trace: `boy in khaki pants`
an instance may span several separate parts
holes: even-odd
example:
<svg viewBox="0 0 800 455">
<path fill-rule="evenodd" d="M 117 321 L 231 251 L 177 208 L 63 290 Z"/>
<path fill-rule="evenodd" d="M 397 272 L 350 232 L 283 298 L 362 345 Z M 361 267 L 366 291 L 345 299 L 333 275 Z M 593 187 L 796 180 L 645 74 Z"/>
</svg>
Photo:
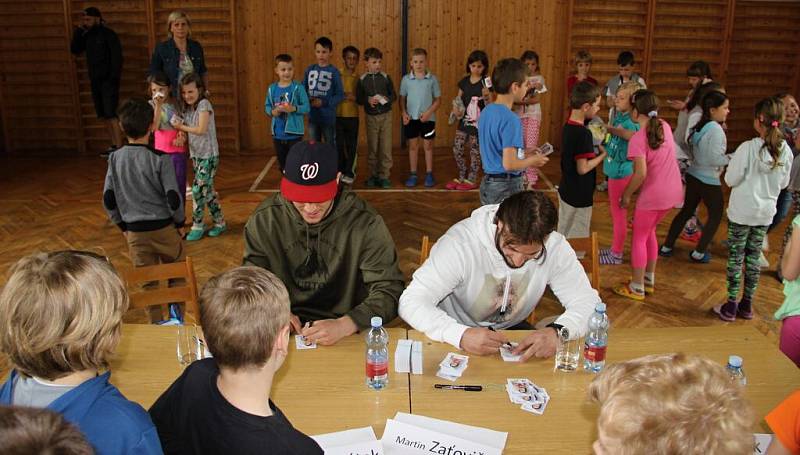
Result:
<svg viewBox="0 0 800 455">
<path fill-rule="evenodd" d="M 370 176 L 366 182 L 367 187 L 391 188 L 391 182 L 389 178 L 392 165 L 392 119 L 391 108 L 396 96 L 391 78 L 385 73 L 381 71 L 382 53 L 378 48 L 367 48 L 364 53 L 367 70 L 358 81 L 356 101 L 365 108 L 368 150 L 368 164 Z"/>
</svg>

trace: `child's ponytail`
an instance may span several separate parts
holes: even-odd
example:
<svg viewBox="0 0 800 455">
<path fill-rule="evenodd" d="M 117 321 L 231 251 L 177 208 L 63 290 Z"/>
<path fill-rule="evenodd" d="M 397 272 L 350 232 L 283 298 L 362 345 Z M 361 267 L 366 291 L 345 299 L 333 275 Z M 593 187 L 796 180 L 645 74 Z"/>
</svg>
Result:
<svg viewBox="0 0 800 455">
<path fill-rule="evenodd" d="M 639 115 L 646 115 L 649 117 L 646 130 L 648 142 L 648 146 L 653 150 L 658 149 L 664 142 L 664 132 L 662 123 L 658 116 L 658 110 L 659 100 L 653 91 L 647 90 L 638 90 L 632 95 L 634 107 Z"/>
<path fill-rule="evenodd" d="M 765 129 L 763 148 L 767 149 L 773 161 L 772 166 L 773 169 L 779 165 L 779 161 L 782 142 L 784 141 L 784 136 L 780 129 L 784 113 L 782 101 L 776 97 L 769 97 L 758 102 L 755 107 L 755 117 Z"/>
</svg>

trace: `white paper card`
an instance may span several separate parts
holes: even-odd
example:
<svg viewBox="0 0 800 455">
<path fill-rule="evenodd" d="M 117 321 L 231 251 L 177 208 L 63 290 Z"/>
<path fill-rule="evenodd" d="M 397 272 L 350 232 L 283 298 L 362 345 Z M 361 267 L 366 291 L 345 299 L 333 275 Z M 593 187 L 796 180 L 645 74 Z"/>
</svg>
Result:
<svg viewBox="0 0 800 455">
<path fill-rule="evenodd" d="M 355 429 L 313 436 L 311 436 L 323 449 L 325 454 L 340 455 L 382 455 L 384 452 L 381 443 L 377 439 L 371 426 Z"/>
<path fill-rule="evenodd" d="M 479 453 L 486 455 L 502 455 L 502 449 L 487 446 L 479 443 L 429 429 L 407 424 L 393 419 L 388 419 L 384 433 L 381 441 L 386 455 L 401 455 L 443 453 L 462 453 L 466 454 Z"/>
<path fill-rule="evenodd" d="M 433 431 L 459 437 L 467 436 L 470 440 L 484 445 L 502 450 L 506 443 L 508 433 L 475 426 L 467 425 L 449 421 L 437 419 L 425 416 L 399 412 L 395 415 L 394 420 L 408 424 L 429 429 Z"/>
<path fill-rule="evenodd" d="M 412 340 L 402 339 L 398 341 L 394 358 L 395 372 L 400 373 L 410 373 L 411 369 L 411 358 Z"/>
<path fill-rule="evenodd" d="M 413 374 L 419 375 L 423 374 L 423 347 L 421 341 L 414 341 L 412 346 L 411 357 L 411 370 Z"/>
<path fill-rule="evenodd" d="M 753 455 L 762 455 L 767 453 L 767 450 L 773 438 L 773 434 L 760 434 L 756 433 L 758 434 L 754 434 L 754 446 Z"/>
<path fill-rule="evenodd" d="M 309 342 L 304 336 L 300 335 L 295 335 L 296 344 L 296 348 L 299 350 L 312 349 L 316 349 L 317 348 L 316 343 Z"/>
</svg>

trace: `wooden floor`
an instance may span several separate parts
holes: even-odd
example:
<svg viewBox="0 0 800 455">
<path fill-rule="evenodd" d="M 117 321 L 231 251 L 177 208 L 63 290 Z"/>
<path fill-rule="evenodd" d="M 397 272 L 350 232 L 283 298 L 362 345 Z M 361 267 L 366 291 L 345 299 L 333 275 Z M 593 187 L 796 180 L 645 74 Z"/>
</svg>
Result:
<svg viewBox="0 0 800 455">
<path fill-rule="evenodd" d="M 130 266 L 124 237 L 108 220 L 100 202 L 107 162 L 99 157 L 53 158 L 2 156 L 0 160 L 0 283 L 5 283 L 9 266 L 22 256 L 32 252 L 65 249 L 88 249 L 104 253 L 118 266 Z M 634 328 L 684 326 L 705 326 L 727 324 L 710 315 L 709 309 L 726 298 L 725 269 L 726 252 L 719 242 L 726 235 L 723 223 L 710 250 L 714 260 L 706 265 L 690 263 L 687 257 L 691 245 L 679 240 L 674 257 L 659 262 L 656 278 L 656 293 L 642 304 L 614 296 L 609 287 L 630 277 L 629 265 L 603 266 L 601 270 L 602 294 L 613 326 Z M 389 191 L 365 190 L 363 170 L 354 186 L 357 192 L 383 215 L 395 240 L 401 260 L 401 268 L 408 279 L 417 265 L 420 238 L 424 233 L 435 239 L 479 205 L 478 192 L 452 192 L 444 190 L 444 184 L 456 174 L 450 149 L 436 149 L 435 169 L 439 184 L 431 191 L 420 187 L 409 192 L 401 183 L 407 175 L 407 156 L 396 149 L 392 180 L 395 187 Z M 188 252 L 194 259 L 200 286 L 212 275 L 241 263 L 243 248 L 242 229 L 250 214 L 264 198 L 277 188 L 279 173 L 275 165 L 269 169 L 260 183 L 249 191 L 271 157 L 245 155 L 222 158 L 216 183 L 230 231 L 218 238 L 205 238 L 187 245 Z M 770 235 L 772 271 L 763 273 L 755 301 L 756 318 L 751 322 L 739 321 L 732 324 L 751 324 L 776 343 L 780 325 L 771 318 L 783 300 L 782 287 L 773 276 L 783 230 L 782 226 Z M 592 226 L 599 234 L 601 247 L 608 246 L 612 237 L 606 193 L 596 193 Z M 558 154 L 553 154 L 537 187 L 557 199 L 552 185 L 559 180 Z M 559 313 L 561 308 L 552 299 L 546 298 L 537 311 L 537 318 Z M 663 221 L 658 231 L 660 241 L 677 209 Z M 358 169 L 367 169 L 363 150 Z M 126 320 L 137 321 L 141 316 L 128 314 Z"/>
</svg>

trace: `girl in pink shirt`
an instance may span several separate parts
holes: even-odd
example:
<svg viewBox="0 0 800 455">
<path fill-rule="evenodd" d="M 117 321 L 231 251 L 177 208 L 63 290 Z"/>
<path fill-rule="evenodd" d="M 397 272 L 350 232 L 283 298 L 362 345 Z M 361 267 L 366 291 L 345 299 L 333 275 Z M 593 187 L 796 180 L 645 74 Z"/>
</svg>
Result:
<svg viewBox="0 0 800 455">
<path fill-rule="evenodd" d="M 634 193 L 639 190 L 634 212 L 631 254 L 632 278 L 629 283 L 617 286 L 612 290 L 619 295 L 640 301 L 644 300 L 645 292 L 653 292 L 655 268 L 658 256 L 658 245 L 656 235 L 656 228 L 664 216 L 683 199 L 682 186 L 679 168 L 675 156 L 675 147 L 671 128 L 668 123 L 658 117 L 658 107 L 659 101 L 654 92 L 647 90 L 639 90 L 632 95 L 633 110 L 630 116 L 640 124 L 640 130 L 629 140 L 628 159 L 634 161 L 634 173 L 622 196 L 619 201 L 608 201 L 627 208 Z"/>
</svg>

